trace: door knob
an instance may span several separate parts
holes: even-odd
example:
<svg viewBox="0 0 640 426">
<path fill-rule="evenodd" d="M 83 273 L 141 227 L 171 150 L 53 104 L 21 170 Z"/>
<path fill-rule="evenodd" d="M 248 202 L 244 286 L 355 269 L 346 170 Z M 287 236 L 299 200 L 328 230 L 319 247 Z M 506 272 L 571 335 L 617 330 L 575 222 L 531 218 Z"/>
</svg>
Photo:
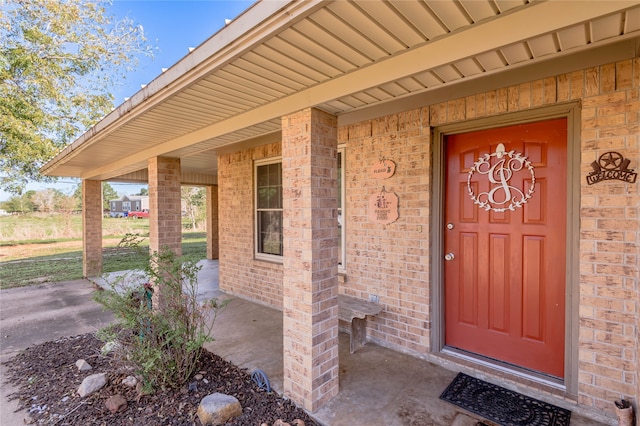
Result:
<svg viewBox="0 0 640 426">
<path fill-rule="evenodd" d="M 446 261 L 450 261 L 454 260 L 455 256 L 453 253 L 447 253 L 444 257 Z"/>
<path fill-rule="evenodd" d="M 452 223 L 448 223 L 446 226 L 447 229 L 450 230 L 454 229 L 454 224 Z"/>
</svg>

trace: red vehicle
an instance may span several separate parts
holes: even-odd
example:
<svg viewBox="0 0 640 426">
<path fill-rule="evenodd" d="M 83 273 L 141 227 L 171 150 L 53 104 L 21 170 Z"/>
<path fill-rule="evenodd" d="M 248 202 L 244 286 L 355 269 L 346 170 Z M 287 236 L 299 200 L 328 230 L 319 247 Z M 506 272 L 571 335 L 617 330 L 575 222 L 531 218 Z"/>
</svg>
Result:
<svg viewBox="0 0 640 426">
<path fill-rule="evenodd" d="M 148 209 L 144 209 L 141 211 L 133 211 L 135 212 L 130 211 L 128 214 L 128 217 L 136 219 L 144 218 L 148 218 L 149 216 L 149 211 Z"/>
</svg>

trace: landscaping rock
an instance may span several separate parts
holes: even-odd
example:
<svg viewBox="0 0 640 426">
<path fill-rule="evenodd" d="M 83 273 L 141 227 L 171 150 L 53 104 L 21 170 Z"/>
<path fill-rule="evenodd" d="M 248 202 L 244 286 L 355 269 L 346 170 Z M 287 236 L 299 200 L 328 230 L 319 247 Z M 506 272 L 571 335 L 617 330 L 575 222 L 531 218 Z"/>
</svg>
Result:
<svg viewBox="0 0 640 426">
<path fill-rule="evenodd" d="M 100 373 L 91 375 L 85 378 L 78 389 L 78 393 L 82 398 L 100 389 L 106 385 L 107 381 L 107 375 L 104 373 Z"/>
<path fill-rule="evenodd" d="M 115 413 L 126 410 L 128 404 L 126 399 L 120 394 L 115 395 L 110 397 L 105 401 L 106 408 L 112 413 L 116 414 Z"/>
<path fill-rule="evenodd" d="M 138 382 L 138 381 L 136 377 L 132 376 L 128 376 L 122 380 L 122 384 L 128 387 L 135 388 Z"/>
<path fill-rule="evenodd" d="M 277 419 L 273 424 L 272 426 L 305 426 L 305 422 L 303 420 L 299 419 L 295 419 L 291 424 L 281 419 Z M 264 423 L 260 426 L 269 426 L 268 424 Z"/>
<path fill-rule="evenodd" d="M 79 359 L 75 363 L 79 371 L 88 371 L 92 369 L 92 366 L 89 364 L 83 359 Z"/>
<path fill-rule="evenodd" d="M 119 348 L 120 344 L 116 341 L 110 341 L 106 343 L 101 347 L 101 352 L 104 356 L 114 351 Z"/>
<path fill-rule="evenodd" d="M 197 414 L 200 420 L 203 425 L 220 425 L 242 414 L 242 408 L 238 400 L 232 396 L 220 393 L 216 393 L 205 396 L 202 400 L 197 410 Z"/>
</svg>

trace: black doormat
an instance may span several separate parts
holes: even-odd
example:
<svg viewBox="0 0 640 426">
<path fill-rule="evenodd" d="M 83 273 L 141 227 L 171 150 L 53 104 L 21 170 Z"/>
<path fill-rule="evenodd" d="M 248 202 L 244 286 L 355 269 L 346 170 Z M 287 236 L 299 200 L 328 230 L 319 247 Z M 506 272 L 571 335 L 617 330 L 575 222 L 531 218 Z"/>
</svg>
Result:
<svg viewBox="0 0 640 426">
<path fill-rule="evenodd" d="M 440 398 L 473 413 L 504 426 L 569 426 L 571 412 L 567 410 L 520 394 L 469 376 L 460 372 L 445 391 L 441 394 Z"/>
</svg>

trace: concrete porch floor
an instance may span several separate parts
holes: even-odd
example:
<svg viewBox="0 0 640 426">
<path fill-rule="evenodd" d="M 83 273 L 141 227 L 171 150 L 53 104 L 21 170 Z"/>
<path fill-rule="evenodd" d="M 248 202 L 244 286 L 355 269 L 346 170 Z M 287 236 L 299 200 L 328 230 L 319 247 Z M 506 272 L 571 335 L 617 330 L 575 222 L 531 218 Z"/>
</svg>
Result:
<svg viewBox="0 0 640 426">
<path fill-rule="evenodd" d="M 354 354 L 349 354 L 349 336 L 342 332 L 339 337 L 340 375 L 340 392 L 335 398 L 311 415 L 323 425 L 332 426 L 348 425 L 352 426 L 437 425 L 473 426 L 481 419 L 437 398 L 457 373 L 416 358 L 371 343 L 359 347 Z M 1 313 L 0 329 L 1 333 L 0 361 L 5 361 L 20 350 L 49 340 L 95 331 L 112 320 L 112 316 L 92 300 L 93 285 L 86 280 L 5 290 L 0 293 Z M 266 372 L 274 391 L 283 393 L 282 312 L 250 301 L 224 294 L 218 288 L 218 261 L 203 261 L 199 278 L 198 299 L 215 297 L 232 298 L 231 302 L 218 316 L 212 332 L 215 341 L 207 345 L 208 349 L 251 373 L 258 368 Z M 6 401 L 11 388 L 3 384 L 0 388 L 0 425 L 22 424 L 23 413 L 12 413 L 17 403 Z M 593 426 L 601 424 L 584 417 L 573 411 L 571 426 Z M 1 379 L 0 384 L 4 382 L 4 366 L 0 366 Z M 105 280 L 95 278 L 94 284 L 105 285 Z"/>
<path fill-rule="evenodd" d="M 349 334 L 340 333 L 339 339 L 340 393 L 327 404 L 311 415 L 321 424 L 329 426 L 377 426 L 435 425 L 450 426 L 473 426 L 483 419 L 438 398 L 457 373 L 405 354 L 371 343 L 358 347 L 355 353 L 349 353 Z M 206 345 L 207 349 L 251 373 L 258 368 L 267 374 L 273 390 L 281 394 L 283 387 L 283 361 L 282 312 L 241 298 L 223 294 L 217 287 L 217 262 L 209 264 L 209 272 L 200 278 L 201 293 L 209 297 L 230 298 L 231 302 L 218 315 L 212 331 L 214 341 Z M 571 425 L 580 426 L 593 426 L 602 424 L 572 412 Z"/>
</svg>

